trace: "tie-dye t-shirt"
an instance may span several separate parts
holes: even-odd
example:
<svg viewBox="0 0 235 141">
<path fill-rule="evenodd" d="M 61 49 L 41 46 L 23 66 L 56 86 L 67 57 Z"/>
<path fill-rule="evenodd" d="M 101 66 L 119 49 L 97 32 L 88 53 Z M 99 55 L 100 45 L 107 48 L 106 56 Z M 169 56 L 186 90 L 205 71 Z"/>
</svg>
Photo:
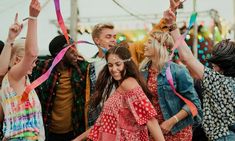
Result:
<svg viewBox="0 0 235 141">
<path fill-rule="evenodd" d="M 21 100 L 21 95 L 17 95 L 16 93 L 10 85 L 8 78 L 8 73 L 4 78 L 2 82 L 2 87 L 0 93 L 0 100 L 4 113 L 3 130 L 4 138 L 9 139 L 17 139 L 36 140 L 43 141 L 45 138 L 42 116 L 41 111 L 41 105 L 36 93 L 33 89 L 29 94 L 29 98 L 26 102 L 22 103 Z M 26 85 L 30 84 L 28 77 L 27 80 Z"/>
</svg>

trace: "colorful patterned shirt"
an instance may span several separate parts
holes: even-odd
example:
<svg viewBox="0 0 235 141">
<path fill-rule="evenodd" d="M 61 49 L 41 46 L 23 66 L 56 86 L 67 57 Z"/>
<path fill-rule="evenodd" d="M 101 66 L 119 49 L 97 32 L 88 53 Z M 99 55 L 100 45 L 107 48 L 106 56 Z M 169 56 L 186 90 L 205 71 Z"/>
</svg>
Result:
<svg viewBox="0 0 235 141">
<path fill-rule="evenodd" d="M 148 134 L 148 130 L 146 124 L 149 119 L 156 116 L 156 112 L 154 108 L 144 93 L 140 86 L 139 86 L 131 90 L 125 91 L 120 91 L 116 90 L 108 99 L 104 104 L 104 106 L 100 115 L 90 132 L 88 138 L 94 141 L 148 141 L 149 139 Z"/>
<path fill-rule="evenodd" d="M 17 94 L 10 85 L 8 78 L 8 74 L 7 73 L 2 82 L 2 87 L 0 93 L 0 97 L 1 105 L 3 109 L 4 113 L 3 130 L 4 138 L 9 139 L 26 139 L 28 140 L 33 139 L 41 141 L 44 141 L 45 137 L 45 136 L 42 117 L 41 108 L 40 102 L 36 93 L 33 89 L 29 94 L 29 98 L 26 102 L 22 103 L 21 102 L 21 95 L 17 95 Z M 25 84 L 29 85 L 30 83 L 28 77 L 27 79 L 27 83 Z"/>
</svg>

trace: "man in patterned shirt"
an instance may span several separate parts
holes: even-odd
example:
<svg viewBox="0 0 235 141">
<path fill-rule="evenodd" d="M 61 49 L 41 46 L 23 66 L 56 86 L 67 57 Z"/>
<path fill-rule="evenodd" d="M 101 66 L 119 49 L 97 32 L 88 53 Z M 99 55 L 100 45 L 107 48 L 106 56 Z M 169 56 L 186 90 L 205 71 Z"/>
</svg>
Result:
<svg viewBox="0 0 235 141">
<path fill-rule="evenodd" d="M 79 55 L 74 45 L 68 49 L 63 58 L 55 67 L 52 71 L 48 79 L 38 87 L 36 89 L 38 95 L 41 102 L 43 115 L 44 124 L 46 132 L 46 141 L 67 141 L 71 140 L 78 135 L 85 131 L 85 112 L 84 110 L 85 104 L 86 75 L 88 63 L 84 61 L 79 60 Z M 43 60 L 38 61 L 32 75 L 31 80 L 32 81 L 36 79 L 47 71 L 55 57 L 61 50 L 67 46 L 65 37 L 63 35 L 59 35 L 52 40 L 49 45 L 49 50 L 52 56 Z"/>
<path fill-rule="evenodd" d="M 205 131 L 210 140 L 215 141 L 234 141 L 235 139 L 235 102 L 234 104 L 235 98 L 235 42 L 227 39 L 220 42 L 214 46 L 212 52 L 212 57 L 208 60 L 213 64 L 213 69 L 208 68 L 198 61 L 198 59 L 194 57 L 191 51 L 183 39 L 179 44 L 178 49 L 180 57 L 183 62 L 189 69 L 194 75 L 195 79 L 201 80 L 202 84 L 203 92 L 203 120 L 202 124 Z M 175 25 L 176 18 L 174 14 L 171 10 L 164 11 L 164 18 L 166 18 L 170 27 L 172 27 L 171 34 L 175 41 L 180 39 L 180 35 L 179 31 Z M 173 0 L 171 0 L 171 4 L 174 4 Z"/>
</svg>

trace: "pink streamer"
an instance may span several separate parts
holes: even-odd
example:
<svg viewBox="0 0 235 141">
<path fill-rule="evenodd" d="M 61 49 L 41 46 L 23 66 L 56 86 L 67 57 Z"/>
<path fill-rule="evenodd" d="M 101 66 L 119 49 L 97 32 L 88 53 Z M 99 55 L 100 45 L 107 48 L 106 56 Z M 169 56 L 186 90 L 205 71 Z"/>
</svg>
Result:
<svg viewBox="0 0 235 141">
<path fill-rule="evenodd" d="M 23 94 L 22 95 L 21 101 L 24 102 L 28 99 L 28 94 L 29 96 L 30 91 L 34 89 L 45 81 L 47 80 L 51 73 L 51 72 L 55 66 L 59 63 L 64 56 L 67 50 L 72 46 L 76 44 L 82 43 L 86 43 L 88 44 L 95 45 L 91 43 L 86 41 L 78 41 L 61 50 L 54 59 L 51 66 L 50 67 L 46 72 L 47 73 L 45 73 L 38 78 L 29 85 L 26 88 Z"/>
<path fill-rule="evenodd" d="M 42 75 L 37 79 L 29 85 L 26 88 L 23 94 L 22 95 L 21 102 L 26 102 L 24 101 L 28 100 L 28 96 L 30 92 L 30 91 L 34 89 L 45 81 L 47 80 L 51 73 L 51 72 L 55 66 L 59 63 L 64 56 L 67 50 L 73 45 L 81 43 L 85 43 L 93 45 L 95 45 L 91 43 L 86 41 L 78 41 L 61 50 L 58 54 L 54 59 L 51 66 L 50 67 L 47 71 L 47 72 Z M 65 26 L 63 18 L 61 14 L 60 7 L 60 1 L 58 0 L 54 0 L 55 7 L 57 18 L 57 20 L 62 31 L 66 39 L 68 45 L 69 44 L 70 44 L 69 38 L 66 27 Z"/>
<path fill-rule="evenodd" d="M 171 52 L 170 58 L 168 62 L 168 66 L 166 72 L 166 76 L 169 83 L 171 87 L 171 88 L 175 94 L 185 102 L 188 106 L 193 116 L 197 115 L 198 113 L 197 107 L 189 100 L 180 95 L 176 90 L 174 86 L 172 75 L 170 69 L 170 63 L 174 55 L 175 48 L 176 50 L 182 41 L 183 42 L 190 29 L 196 21 L 197 13 L 192 13 L 191 18 L 190 16 L 190 21 L 189 26 L 184 34 L 180 36 L 178 40 L 175 43 L 172 49 L 172 54 Z"/>
<path fill-rule="evenodd" d="M 61 14 L 60 7 L 60 1 L 58 0 L 54 0 L 55 7 L 57 18 L 57 20 L 64 35 L 66 39 L 68 45 L 69 43 L 70 45 L 69 38 L 66 27 L 65 26 L 63 18 Z"/>
<path fill-rule="evenodd" d="M 198 113 L 197 107 L 189 100 L 180 95 L 176 90 L 174 86 L 172 75 L 170 69 L 170 63 L 168 63 L 169 65 L 166 70 L 166 73 L 167 79 L 171 87 L 171 88 L 175 94 L 187 104 L 193 116 L 197 115 Z"/>
<path fill-rule="evenodd" d="M 77 44 L 78 43 L 85 43 L 93 45 L 95 45 L 91 43 L 86 41 L 78 41 L 61 50 L 57 56 L 54 59 L 51 66 L 47 71 L 46 73 L 45 73 L 29 85 L 26 88 L 23 94 L 22 95 L 21 101 L 24 102 L 28 99 L 28 94 L 29 96 L 30 91 L 34 89 L 45 81 L 47 80 L 51 73 L 51 72 L 55 66 L 59 63 L 65 54 L 68 49 L 73 45 Z M 54 0 L 55 7 L 57 18 L 57 20 L 62 31 L 66 39 L 68 45 L 69 43 L 70 45 L 69 38 L 66 27 L 65 26 L 63 18 L 61 14 L 60 7 L 60 1 L 58 0 Z"/>
</svg>

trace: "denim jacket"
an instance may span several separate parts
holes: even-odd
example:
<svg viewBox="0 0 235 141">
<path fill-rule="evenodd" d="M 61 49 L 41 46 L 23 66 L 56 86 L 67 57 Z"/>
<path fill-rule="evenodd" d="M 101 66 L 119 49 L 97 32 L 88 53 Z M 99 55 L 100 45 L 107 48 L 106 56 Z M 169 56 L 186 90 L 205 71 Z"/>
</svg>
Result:
<svg viewBox="0 0 235 141">
<path fill-rule="evenodd" d="M 202 114 L 201 103 L 195 90 L 193 80 L 190 75 L 186 68 L 182 66 L 180 66 L 172 62 L 170 64 L 170 68 L 172 75 L 174 84 L 176 91 L 184 97 L 193 102 L 198 109 L 198 115 L 193 118 L 191 113 L 187 105 L 174 93 L 169 84 L 166 75 L 166 70 L 168 66 L 168 63 L 166 63 L 162 70 L 157 77 L 158 84 L 157 85 L 158 95 L 160 107 L 164 118 L 164 120 L 166 120 L 170 118 L 176 114 L 182 109 L 183 109 L 187 112 L 188 112 L 189 116 L 177 123 L 171 130 L 172 134 L 174 134 L 189 125 L 200 122 Z M 148 77 L 148 69 L 150 65 L 150 63 L 148 63 L 141 71 L 141 72 L 147 80 Z"/>
</svg>

